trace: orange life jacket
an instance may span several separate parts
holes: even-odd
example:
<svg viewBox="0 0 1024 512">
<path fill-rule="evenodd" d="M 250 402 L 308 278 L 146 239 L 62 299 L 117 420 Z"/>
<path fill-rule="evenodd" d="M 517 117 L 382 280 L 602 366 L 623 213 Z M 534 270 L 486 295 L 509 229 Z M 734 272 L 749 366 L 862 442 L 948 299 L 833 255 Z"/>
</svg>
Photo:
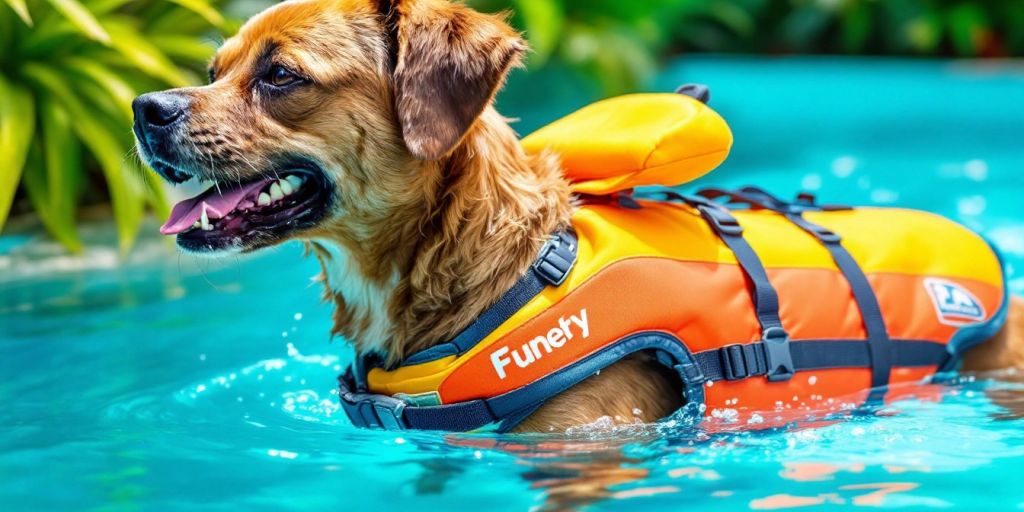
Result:
<svg viewBox="0 0 1024 512">
<path fill-rule="evenodd" d="M 549 140 L 536 149 L 554 147 L 577 157 L 566 160 L 578 192 L 591 199 L 573 215 L 571 229 L 553 235 L 530 270 L 501 299 L 454 339 L 408 357 L 400 366 L 388 369 L 360 356 L 340 381 L 343 408 L 356 425 L 391 429 L 508 430 L 554 396 L 628 355 L 644 350 L 679 374 L 686 401 L 708 412 L 723 408 L 765 411 L 794 400 L 811 403 L 871 389 L 868 400 L 881 400 L 888 384 L 920 380 L 941 370 L 953 369 L 963 351 L 994 335 L 1005 321 L 1009 296 L 998 255 L 981 237 L 954 223 L 929 213 L 897 209 L 819 206 L 809 195 L 788 203 L 752 186 L 736 191 L 707 189 L 690 196 L 666 189 L 646 192 L 647 200 L 626 193 L 635 185 L 681 182 L 701 175 L 724 159 L 731 141 L 723 122 L 704 105 L 681 96 L 655 95 L 654 108 L 645 116 L 680 115 L 702 135 L 706 147 L 659 149 L 659 143 L 640 143 L 618 151 L 647 154 L 603 158 L 618 167 L 602 176 L 594 171 L 601 161 L 584 158 L 610 146 L 577 147 L 558 133 L 573 134 L 580 112 L 524 141 L 527 148 L 543 136 Z M 621 126 L 632 120 L 583 110 L 584 122 Z M 675 179 L 666 178 L 666 166 L 675 166 Z M 678 121 L 669 128 L 678 137 Z"/>
</svg>

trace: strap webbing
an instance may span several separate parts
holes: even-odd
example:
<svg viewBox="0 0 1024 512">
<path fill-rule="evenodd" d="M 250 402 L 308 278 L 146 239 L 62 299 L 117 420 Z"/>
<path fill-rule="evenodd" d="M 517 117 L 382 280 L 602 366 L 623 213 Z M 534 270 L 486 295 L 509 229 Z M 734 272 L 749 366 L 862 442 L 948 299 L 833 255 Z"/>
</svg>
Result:
<svg viewBox="0 0 1024 512">
<path fill-rule="evenodd" d="M 779 314 L 779 298 L 759 257 L 743 236 L 743 229 L 733 215 L 723 206 L 703 197 L 684 195 L 671 190 L 656 190 L 648 193 L 660 194 L 671 200 L 682 201 L 697 209 L 722 241 L 733 253 L 750 286 L 756 315 L 762 331 L 762 342 L 766 351 L 767 378 L 771 381 L 783 381 L 791 378 L 794 371 L 789 350 L 789 337 L 782 324 Z"/>
<path fill-rule="evenodd" d="M 876 388 L 888 385 L 893 364 L 893 347 L 877 297 L 861 267 L 841 243 L 841 237 L 826 228 L 806 220 L 801 214 L 791 212 L 784 215 L 793 223 L 817 238 L 829 252 L 837 266 L 848 282 L 862 318 L 870 350 L 872 375 L 871 387 Z"/>
<path fill-rule="evenodd" d="M 698 195 L 711 199 L 725 197 L 734 202 L 746 203 L 754 207 L 775 211 L 806 232 L 818 239 L 829 252 L 838 268 L 849 284 L 856 303 L 861 314 L 870 350 L 873 388 L 879 388 L 888 385 L 893 364 L 892 344 L 877 297 L 861 267 L 842 244 L 841 237 L 827 228 L 809 221 L 802 215 L 806 211 L 846 209 L 841 206 L 820 206 L 815 204 L 811 196 L 804 195 L 795 203 L 787 202 L 757 187 L 748 186 L 736 191 L 711 188 L 700 191 Z"/>
<path fill-rule="evenodd" d="M 695 207 L 709 223 L 719 237 L 733 253 L 752 287 L 756 315 L 763 332 L 773 327 L 781 327 L 782 323 L 779 317 L 779 301 L 777 292 L 771 284 L 760 258 L 742 235 L 743 231 L 736 218 L 719 206 L 714 204 L 704 204 L 698 201 Z"/>
<path fill-rule="evenodd" d="M 560 285 L 568 275 L 575 263 L 577 254 L 577 239 L 574 232 L 568 230 L 558 232 L 544 245 L 538 258 L 526 273 L 494 304 L 486 310 L 472 323 L 450 341 L 435 346 L 409 356 L 402 364 L 418 364 L 451 355 L 458 355 L 466 352 L 522 308 L 527 303 L 547 287 Z"/>
<path fill-rule="evenodd" d="M 861 340 L 801 340 L 789 342 L 794 365 L 796 371 L 873 367 L 874 352 L 869 343 Z M 734 380 L 766 374 L 764 343 L 736 345 L 696 353 L 694 356 L 704 375 L 709 381 Z M 902 367 L 923 367 L 939 365 L 948 355 L 945 344 L 935 342 L 914 340 L 891 341 L 891 359 L 894 365 Z"/>
<path fill-rule="evenodd" d="M 408 407 L 404 409 L 404 419 L 409 428 L 420 430 L 440 430 L 460 432 L 474 430 L 490 424 L 496 423 L 501 420 L 490 409 L 484 400 L 473 400 L 466 402 L 456 403 L 448 405 L 421 407 Z"/>
<path fill-rule="evenodd" d="M 341 404 L 354 425 L 365 428 L 467 431 L 502 422 L 534 407 L 593 373 L 593 368 L 578 364 L 519 389 L 493 398 L 435 406 L 411 406 L 391 396 L 355 391 L 351 370 L 339 378 Z M 872 356 L 869 344 L 862 340 L 801 340 L 789 342 L 794 371 L 822 370 L 840 368 L 867 368 L 871 366 Z M 699 352 L 692 356 L 705 381 L 734 380 L 767 374 L 768 344 L 758 342 Z M 893 342 L 893 362 L 900 367 L 926 367 L 939 365 L 948 355 L 945 344 L 916 340 L 898 340 Z M 628 340 L 603 350 L 611 353 L 603 365 L 637 349 L 630 346 Z M 643 342 L 642 336 L 634 341 Z M 546 389 L 532 389 L 539 386 Z"/>
</svg>

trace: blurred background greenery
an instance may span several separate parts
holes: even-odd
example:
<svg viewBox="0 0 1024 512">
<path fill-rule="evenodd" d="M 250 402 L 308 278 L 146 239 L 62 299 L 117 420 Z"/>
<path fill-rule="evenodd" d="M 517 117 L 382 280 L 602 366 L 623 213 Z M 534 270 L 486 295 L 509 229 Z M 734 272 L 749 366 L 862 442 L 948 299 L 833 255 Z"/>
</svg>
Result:
<svg viewBox="0 0 1024 512">
<path fill-rule="evenodd" d="M 162 187 L 132 153 L 130 100 L 140 92 L 202 82 L 206 63 L 221 38 L 234 32 L 242 18 L 274 2 L 263 0 L 0 0 L 0 231 L 9 215 L 35 219 L 72 253 L 82 249 L 75 222 L 84 215 L 95 213 L 116 223 L 121 251 L 130 249 L 147 210 L 162 218 L 168 208 Z M 471 5 L 485 11 L 512 10 L 512 22 L 524 31 L 532 46 L 526 74 L 541 74 L 551 68 L 567 70 L 608 96 L 642 87 L 665 60 L 694 52 L 781 54 L 808 53 L 995 58 L 1024 55 L 1024 0 L 615 0 L 468 0 Z"/>
</svg>

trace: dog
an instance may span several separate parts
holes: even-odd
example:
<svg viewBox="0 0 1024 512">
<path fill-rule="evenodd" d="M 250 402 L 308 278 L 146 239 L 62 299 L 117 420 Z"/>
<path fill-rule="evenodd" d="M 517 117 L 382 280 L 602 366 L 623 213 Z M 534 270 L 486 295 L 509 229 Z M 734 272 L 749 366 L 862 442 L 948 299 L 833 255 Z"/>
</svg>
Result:
<svg viewBox="0 0 1024 512">
<path fill-rule="evenodd" d="M 551 233 L 567 227 L 577 204 L 554 153 L 526 154 L 509 124 L 491 105 L 509 70 L 519 65 L 528 45 L 501 15 L 483 14 L 449 0 L 288 0 L 257 14 L 219 49 L 209 68 L 209 85 L 145 94 L 133 103 L 138 153 L 164 179 L 175 184 L 194 179 L 218 185 L 199 199 L 178 204 L 164 229 L 185 252 L 207 255 L 257 251 L 290 240 L 303 240 L 322 265 L 326 299 L 335 305 L 333 334 L 349 339 L 359 354 L 377 353 L 390 364 L 456 336 L 513 285 L 529 267 Z M 517 426 L 520 431 L 562 430 L 606 417 L 653 423 L 684 406 L 677 376 L 644 354 L 634 354 L 554 397 Z M 1024 366 L 1024 304 L 1015 298 L 1008 323 L 997 336 L 967 353 L 963 368 L 968 371 Z"/>
</svg>

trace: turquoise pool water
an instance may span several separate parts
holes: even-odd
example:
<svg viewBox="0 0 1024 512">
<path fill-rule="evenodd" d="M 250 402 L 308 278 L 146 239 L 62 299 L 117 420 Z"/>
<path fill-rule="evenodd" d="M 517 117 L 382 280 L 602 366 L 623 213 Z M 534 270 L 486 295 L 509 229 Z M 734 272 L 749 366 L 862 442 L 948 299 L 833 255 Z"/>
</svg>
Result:
<svg viewBox="0 0 1024 512">
<path fill-rule="evenodd" d="M 327 339 L 330 309 L 319 302 L 315 262 L 291 245 L 253 257 L 214 262 L 181 256 L 151 236 L 126 263 L 99 245 L 79 259 L 63 257 L 53 245 L 34 237 L 7 235 L 0 245 L 0 510 L 377 510 L 386 506 L 413 510 L 660 509 L 748 510 L 883 507 L 1024 510 L 1024 379 L 1013 372 L 962 378 L 934 390 L 936 400 L 901 402 L 880 414 L 832 422 L 801 422 L 769 432 L 742 432 L 752 416 L 744 412 L 732 423 L 723 419 L 708 428 L 664 425 L 609 429 L 598 424 L 562 437 L 496 437 L 365 431 L 352 428 L 335 401 L 334 377 L 352 355 L 342 341 Z M 702 183 L 725 185 L 758 183 L 782 194 L 808 188 L 834 202 L 897 204 L 930 210 L 964 222 L 992 238 L 1008 256 L 1015 293 L 1024 294 L 1024 65 L 817 59 L 743 60 L 691 59 L 667 69 L 651 89 L 666 89 L 690 80 L 711 84 L 714 104 L 734 126 L 737 143 L 730 161 Z M 523 132 L 592 98 L 593 92 L 514 80 L 502 101 L 506 115 L 522 117 Z M 104 227 L 89 227 L 86 238 L 102 241 L 113 236 Z"/>
</svg>

